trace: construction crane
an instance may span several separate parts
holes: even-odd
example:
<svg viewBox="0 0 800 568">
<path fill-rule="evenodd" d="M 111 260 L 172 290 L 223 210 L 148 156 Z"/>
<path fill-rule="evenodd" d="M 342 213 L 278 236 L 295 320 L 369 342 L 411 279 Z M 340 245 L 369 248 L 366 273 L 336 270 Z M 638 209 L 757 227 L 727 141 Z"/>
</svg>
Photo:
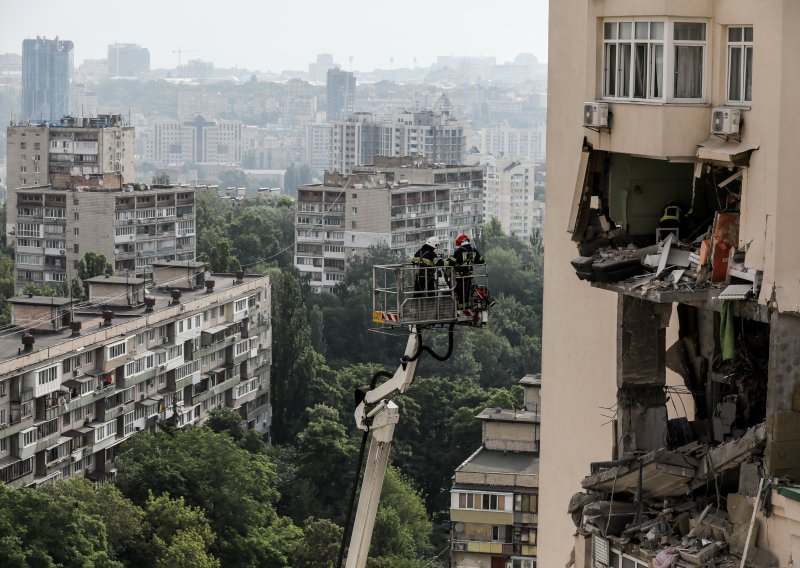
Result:
<svg viewBox="0 0 800 568">
<path fill-rule="evenodd" d="M 437 280 L 439 284 L 436 291 L 420 291 L 413 286 L 420 281 L 421 271 L 432 269 L 397 264 L 373 267 L 373 322 L 381 327 L 407 329 L 409 334 L 401 364 L 393 375 L 383 371 L 377 373 L 368 389 L 356 391 L 357 406 L 354 415 L 357 427 L 364 431 L 348 517 L 337 566 L 341 568 L 347 536 L 347 527 L 351 525 L 352 507 L 358 485 L 360 469 L 368 437 L 371 437 L 345 568 L 365 568 L 395 428 L 399 421 L 399 408 L 391 399 L 405 392 L 412 384 L 420 356 L 426 352 L 439 361 L 447 360 L 452 353 L 455 326 L 483 327 L 488 321 L 488 308 L 493 301 L 488 293 L 485 265 L 475 265 L 469 275 L 457 275 L 452 267 L 439 268 Z M 439 355 L 423 343 L 423 330 L 436 327 L 446 328 L 448 333 L 448 348 L 445 354 Z M 456 283 L 459 279 L 470 290 L 468 306 L 459 306 L 456 296 Z M 389 379 L 376 387 L 376 380 L 382 376 Z"/>
<path fill-rule="evenodd" d="M 172 50 L 172 53 L 177 54 L 178 58 L 177 59 L 177 65 L 176 69 L 180 70 L 181 66 L 181 58 L 182 54 L 187 53 L 197 52 L 199 50 L 186 50 L 182 49 L 178 48 L 180 49 Z"/>
</svg>

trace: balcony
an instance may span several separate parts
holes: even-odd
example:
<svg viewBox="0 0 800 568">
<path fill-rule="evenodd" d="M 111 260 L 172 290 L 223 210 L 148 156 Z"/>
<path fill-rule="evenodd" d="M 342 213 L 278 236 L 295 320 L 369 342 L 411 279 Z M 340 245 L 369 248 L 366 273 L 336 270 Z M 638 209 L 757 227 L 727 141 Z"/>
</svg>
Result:
<svg viewBox="0 0 800 568">
<path fill-rule="evenodd" d="M 503 555 L 508 556 L 514 553 L 514 546 L 510 543 L 489 542 L 470 540 L 451 540 L 451 549 L 455 552 L 464 552 Z"/>
</svg>

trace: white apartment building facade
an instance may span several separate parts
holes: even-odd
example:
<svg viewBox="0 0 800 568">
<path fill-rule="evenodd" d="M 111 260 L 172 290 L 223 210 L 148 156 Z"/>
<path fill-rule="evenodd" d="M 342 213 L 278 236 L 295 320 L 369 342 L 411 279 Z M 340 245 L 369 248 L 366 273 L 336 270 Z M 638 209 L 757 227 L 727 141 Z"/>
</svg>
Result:
<svg viewBox="0 0 800 568">
<path fill-rule="evenodd" d="M 189 162 L 200 164 L 219 164 L 242 165 L 242 122 L 234 120 L 207 120 L 199 114 L 187 120 L 163 119 L 154 120 L 150 126 L 143 128 L 147 131 L 143 136 L 144 143 L 142 160 L 158 166 L 179 165 Z"/>
<path fill-rule="evenodd" d="M 463 121 L 453 115 L 451 105 L 446 95 L 442 95 L 431 110 L 397 112 L 389 119 L 381 119 L 369 113 L 355 113 L 343 120 L 333 122 L 332 145 L 332 169 L 345 174 L 360 166 L 372 165 L 376 156 L 426 158 L 429 162 L 451 165 L 463 164 L 465 160 L 467 141 L 470 137 L 469 126 Z"/>
<path fill-rule="evenodd" d="M 512 158 L 519 158 L 528 159 L 538 164 L 546 163 L 546 125 L 538 125 L 532 128 L 513 128 L 507 125 L 497 127 L 480 129 L 480 149 L 481 153 Z"/>
<path fill-rule="evenodd" d="M 139 432 L 202 424 L 214 408 L 228 408 L 238 412 L 248 427 L 268 434 L 271 421 L 269 390 L 271 351 L 269 278 L 234 275 L 204 275 L 202 265 L 191 275 L 176 279 L 170 267 L 155 279 L 168 289 L 177 286 L 183 293 L 152 288 L 144 296 L 143 280 L 93 279 L 90 286 L 90 299 L 107 307 L 102 313 L 86 308 L 74 313 L 69 298 L 22 297 L 10 299 L 16 332 L 4 335 L 0 359 L 0 481 L 16 487 L 37 486 L 72 477 L 85 477 L 101 483 L 115 478 L 114 459 L 122 442 Z M 114 298 L 139 298 L 118 311 Z"/>
<path fill-rule="evenodd" d="M 534 176 L 537 164 L 530 160 L 498 157 L 493 155 L 470 155 L 467 161 L 479 163 L 485 168 L 484 193 L 484 222 L 488 222 L 493 217 L 497 218 L 506 234 L 513 235 L 527 241 L 536 232 L 544 227 L 545 202 L 535 200 L 535 189 Z"/>
</svg>

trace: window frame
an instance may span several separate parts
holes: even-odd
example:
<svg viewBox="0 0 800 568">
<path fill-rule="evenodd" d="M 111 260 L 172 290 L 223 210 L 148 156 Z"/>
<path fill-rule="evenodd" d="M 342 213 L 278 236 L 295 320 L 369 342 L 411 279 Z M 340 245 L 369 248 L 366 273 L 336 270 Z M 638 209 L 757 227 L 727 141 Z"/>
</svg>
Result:
<svg viewBox="0 0 800 568">
<path fill-rule="evenodd" d="M 726 105 L 735 106 L 743 106 L 750 107 L 752 104 L 752 78 L 754 59 L 754 25 L 730 25 L 725 27 L 726 56 L 727 56 L 726 66 L 725 89 L 725 95 Z M 731 98 L 731 88 L 732 52 L 735 48 L 741 50 L 738 88 L 740 89 L 741 97 L 738 99 Z M 748 49 L 751 53 L 749 75 L 750 83 L 750 99 L 746 98 L 747 90 L 748 66 L 747 55 Z M 742 35 L 740 40 L 730 40 L 730 32 L 734 29 L 740 29 Z M 745 31 L 750 29 L 750 40 L 745 40 Z"/>
<path fill-rule="evenodd" d="M 600 90 L 600 100 L 612 102 L 648 104 L 708 104 L 708 95 L 710 72 L 710 29 L 709 20 L 704 18 L 646 17 L 614 17 L 601 20 L 600 31 L 600 41 L 602 45 L 599 56 Z M 675 96 L 675 68 L 677 48 L 698 46 L 702 48 L 702 63 L 701 96 L 697 98 L 680 98 Z M 615 61 L 619 61 L 622 51 L 621 46 L 626 45 L 630 46 L 630 60 L 628 66 L 627 93 L 623 96 L 607 94 L 609 75 L 607 66 L 608 46 L 613 44 L 617 46 Z M 647 44 L 645 65 L 647 72 L 644 97 L 635 97 L 636 45 Z M 675 23 L 695 23 L 704 25 L 704 40 L 675 40 Z M 654 50 L 651 46 L 662 45 L 662 95 L 658 97 L 653 96 L 655 77 L 652 70 L 654 66 Z M 636 38 L 636 23 L 648 23 L 648 38 Z M 630 23 L 630 37 L 626 39 L 619 39 L 620 23 Z M 654 23 L 663 23 L 662 39 L 654 38 L 651 30 Z M 606 38 L 606 24 L 616 24 L 616 32 L 614 37 Z M 615 92 L 620 93 L 619 83 L 620 77 L 618 69 L 615 74 Z"/>
</svg>

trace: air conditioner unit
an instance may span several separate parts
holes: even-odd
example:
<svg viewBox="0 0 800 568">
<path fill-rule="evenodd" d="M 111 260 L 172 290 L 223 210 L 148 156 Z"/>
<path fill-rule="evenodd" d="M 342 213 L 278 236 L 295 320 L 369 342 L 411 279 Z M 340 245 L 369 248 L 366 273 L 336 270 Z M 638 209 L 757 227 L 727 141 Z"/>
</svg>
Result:
<svg viewBox="0 0 800 568">
<path fill-rule="evenodd" d="M 712 114 L 711 133 L 717 135 L 738 135 L 740 131 L 741 121 L 741 110 L 736 108 L 718 107 L 713 109 Z"/>
<path fill-rule="evenodd" d="M 160 371 L 165 371 L 166 369 L 166 365 L 161 365 L 159 368 Z"/>
<path fill-rule="evenodd" d="M 583 118 L 583 126 L 593 128 L 607 128 L 608 126 L 609 104 L 604 102 L 590 101 L 584 103 Z"/>
<path fill-rule="evenodd" d="M 66 254 L 66 250 L 64 249 L 60 249 L 59 253 L 61 254 L 59 255 L 64 255 Z"/>
</svg>

